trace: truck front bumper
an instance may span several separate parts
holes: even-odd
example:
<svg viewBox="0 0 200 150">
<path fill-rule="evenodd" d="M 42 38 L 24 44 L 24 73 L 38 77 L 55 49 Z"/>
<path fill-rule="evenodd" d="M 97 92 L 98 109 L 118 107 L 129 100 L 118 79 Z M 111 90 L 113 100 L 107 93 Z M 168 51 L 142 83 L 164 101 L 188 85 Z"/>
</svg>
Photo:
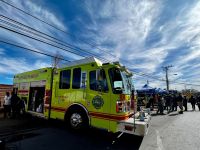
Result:
<svg viewBox="0 0 200 150">
<path fill-rule="evenodd" d="M 147 114 L 145 114 L 145 118 L 144 121 L 140 121 L 140 119 L 135 119 L 135 122 L 134 120 L 134 116 L 126 120 L 125 120 L 118 122 L 118 131 L 120 132 L 136 135 L 141 136 L 145 136 L 148 132 L 149 127 L 151 118 L 151 116 Z M 138 115 L 136 115 L 135 118 L 138 118 Z"/>
</svg>

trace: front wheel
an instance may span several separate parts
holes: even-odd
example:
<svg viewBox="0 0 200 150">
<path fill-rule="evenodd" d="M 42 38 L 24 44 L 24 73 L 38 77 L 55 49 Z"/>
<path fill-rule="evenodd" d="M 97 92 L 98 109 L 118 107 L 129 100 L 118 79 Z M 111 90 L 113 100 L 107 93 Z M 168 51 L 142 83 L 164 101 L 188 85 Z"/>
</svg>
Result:
<svg viewBox="0 0 200 150">
<path fill-rule="evenodd" d="M 84 129 L 88 127 L 88 119 L 85 113 L 81 111 L 70 111 L 70 112 L 67 119 L 68 125 L 71 129 L 76 130 L 80 130 Z"/>
</svg>

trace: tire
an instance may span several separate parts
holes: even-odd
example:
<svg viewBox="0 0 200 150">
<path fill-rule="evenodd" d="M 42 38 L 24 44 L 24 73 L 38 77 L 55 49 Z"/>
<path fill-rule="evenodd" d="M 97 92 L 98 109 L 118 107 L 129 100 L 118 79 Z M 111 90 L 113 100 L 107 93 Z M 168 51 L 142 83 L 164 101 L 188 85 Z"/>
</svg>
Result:
<svg viewBox="0 0 200 150">
<path fill-rule="evenodd" d="M 89 124 L 88 118 L 85 112 L 81 110 L 77 110 L 73 109 L 72 110 L 71 109 L 67 115 L 67 118 L 66 119 L 68 127 L 73 130 L 78 131 L 83 130 L 87 128 L 88 128 Z"/>
</svg>

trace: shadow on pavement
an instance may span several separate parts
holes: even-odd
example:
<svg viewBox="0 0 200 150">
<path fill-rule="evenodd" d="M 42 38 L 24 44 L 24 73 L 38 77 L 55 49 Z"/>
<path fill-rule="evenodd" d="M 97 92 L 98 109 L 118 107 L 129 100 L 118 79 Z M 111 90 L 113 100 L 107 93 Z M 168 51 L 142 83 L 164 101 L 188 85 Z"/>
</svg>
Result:
<svg viewBox="0 0 200 150">
<path fill-rule="evenodd" d="M 101 150 L 122 150 L 126 149 L 137 150 L 139 149 L 143 139 L 142 137 L 135 136 L 127 134 L 123 134 L 120 138 L 115 138 L 120 134 L 112 134 L 106 131 L 94 128 L 89 129 L 81 132 L 74 132 L 66 128 L 65 122 L 57 120 L 46 120 L 29 116 L 24 117 L 26 118 L 20 118 L 20 120 L 14 119 L 16 120 L 9 119 L 6 121 L 17 121 L 17 123 L 12 124 L 15 126 L 10 126 L 10 128 L 14 128 L 19 129 L 31 127 L 38 127 L 38 131 L 31 132 L 22 136 L 18 137 L 16 136 L 9 141 L 12 143 L 7 143 L 7 146 L 12 146 L 13 144 L 22 150 L 27 150 L 25 149 L 33 150 L 37 149 L 38 150 L 52 150 L 56 149 L 63 150 L 67 149 L 70 150 L 82 150 L 80 149 L 88 150 L 92 150 L 96 149 Z M 18 123 L 22 121 L 24 123 Z M 4 130 L 2 127 L 2 132 Z M 113 141 L 115 141 L 113 145 Z"/>
<path fill-rule="evenodd" d="M 169 116 L 175 116 L 179 115 L 179 113 L 176 113 L 172 114 L 167 115 Z"/>
<path fill-rule="evenodd" d="M 116 134 L 110 133 L 106 131 L 94 128 L 90 128 L 84 131 L 80 132 L 75 132 L 68 129 L 67 129 L 62 121 L 52 120 L 52 126 L 63 130 L 66 132 L 66 138 L 71 138 L 67 141 L 70 143 L 70 140 L 72 144 L 75 140 L 76 141 L 84 146 L 80 148 L 80 145 L 74 145 L 72 148 L 68 147 L 69 150 L 72 149 L 85 149 L 89 150 L 100 149 L 105 149 L 122 150 L 127 149 L 138 150 L 142 142 L 143 138 L 144 137 L 135 136 L 127 134 L 124 134 L 119 138 L 116 137 L 120 134 L 118 133 Z M 112 144 L 113 142 L 114 140 L 114 144 Z"/>
</svg>

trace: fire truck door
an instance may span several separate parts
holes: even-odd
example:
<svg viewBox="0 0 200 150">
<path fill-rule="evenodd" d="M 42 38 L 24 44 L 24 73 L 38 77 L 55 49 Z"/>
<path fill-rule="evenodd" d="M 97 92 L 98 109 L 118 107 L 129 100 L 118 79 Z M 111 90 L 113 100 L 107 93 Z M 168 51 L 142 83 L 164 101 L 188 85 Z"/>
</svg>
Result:
<svg viewBox="0 0 200 150">
<path fill-rule="evenodd" d="M 110 111 L 110 96 L 108 88 L 108 79 L 107 81 L 105 70 L 101 69 L 97 70 L 93 70 L 89 71 L 89 84 L 87 89 L 86 100 L 89 110 L 91 118 L 91 124 L 96 123 L 95 127 L 96 126 L 98 126 L 108 128 L 109 126 L 109 119 L 108 119 Z"/>
</svg>

